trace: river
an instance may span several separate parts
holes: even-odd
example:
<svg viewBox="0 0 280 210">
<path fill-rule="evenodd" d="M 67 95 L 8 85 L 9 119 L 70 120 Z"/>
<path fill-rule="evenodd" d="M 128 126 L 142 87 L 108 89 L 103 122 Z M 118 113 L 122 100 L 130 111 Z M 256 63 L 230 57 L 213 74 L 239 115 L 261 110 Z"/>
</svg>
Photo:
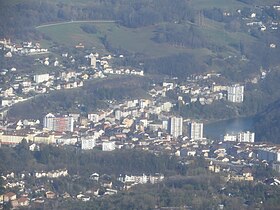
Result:
<svg viewBox="0 0 280 210">
<path fill-rule="evenodd" d="M 210 123 L 205 123 L 204 128 L 204 136 L 211 139 L 215 139 L 219 140 L 220 139 L 227 133 L 234 133 L 244 131 L 250 131 L 254 132 L 253 128 L 253 124 L 254 118 L 252 117 L 243 117 L 241 118 L 236 118 L 225 120 L 218 121 Z"/>
</svg>

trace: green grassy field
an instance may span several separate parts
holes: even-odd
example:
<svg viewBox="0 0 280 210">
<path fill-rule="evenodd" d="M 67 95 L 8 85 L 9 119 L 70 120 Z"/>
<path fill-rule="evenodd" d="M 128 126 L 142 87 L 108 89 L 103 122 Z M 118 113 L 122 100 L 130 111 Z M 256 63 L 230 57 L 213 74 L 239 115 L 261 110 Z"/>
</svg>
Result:
<svg viewBox="0 0 280 210">
<path fill-rule="evenodd" d="M 245 43 L 250 43 L 256 41 L 256 38 L 255 38 L 251 36 L 246 33 L 238 32 L 229 32 L 224 29 L 224 24 L 222 23 L 216 22 L 212 20 L 205 18 L 204 23 L 199 29 L 202 35 L 206 37 L 209 41 L 217 46 L 221 46 L 225 47 L 230 51 L 235 52 L 235 50 L 231 46 L 239 44 L 241 40 L 247 42 Z"/>
<path fill-rule="evenodd" d="M 121 26 L 117 23 L 98 23 L 94 22 L 88 23 L 67 22 L 56 25 L 52 25 L 39 28 L 36 29 L 48 36 L 52 41 L 72 48 L 81 42 L 86 48 L 91 49 L 100 53 L 107 52 L 107 51 L 101 40 L 106 37 L 106 41 L 112 49 L 118 49 L 122 52 L 127 52 L 133 54 L 140 54 L 145 56 L 154 58 L 163 57 L 184 53 L 189 53 L 202 60 L 207 56 L 216 56 L 216 54 L 210 50 L 205 48 L 191 49 L 188 48 L 175 46 L 167 43 L 158 43 L 153 40 L 157 26 L 152 26 L 137 28 L 129 28 Z M 232 55 L 238 55 L 240 52 L 233 46 L 238 46 L 241 40 L 246 40 L 246 43 L 251 43 L 255 41 L 253 37 L 245 33 L 235 33 L 229 32 L 224 29 L 225 24 L 204 18 L 203 24 L 199 26 L 192 23 L 183 23 L 188 26 L 191 24 L 197 28 L 202 37 L 210 43 L 209 45 L 214 46 L 220 49 L 220 53 L 226 57 Z M 198 10 L 205 8 L 214 8 L 212 7 L 227 9 L 227 8 L 234 9 L 249 6 L 236 0 L 197 0 L 190 3 Z M 90 34 L 83 31 L 80 27 L 83 24 L 90 24 L 94 25 L 98 32 L 95 34 Z M 50 41 L 42 40 L 43 45 L 48 45 L 52 44 Z M 89 0 L 78 0 L 85 3 Z"/>
<path fill-rule="evenodd" d="M 101 39 L 105 37 L 107 41 L 112 48 L 131 53 L 142 54 L 151 57 L 159 57 L 172 55 L 182 53 L 188 53 L 190 52 L 198 56 L 207 56 L 213 53 L 207 49 L 189 49 L 175 46 L 165 43 L 157 43 L 153 41 L 155 26 L 143 27 L 135 29 L 124 27 L 114 23 L 86 23 L 89 24 L 93 24 L 98 29 L 98 33 L 94 34 L 89 34 L 83 31 L 80 27 L 82 23 L 68 22 L 64 24 L 52 25 L 36 29 L 48 36 L 52 41 L 72 48 L 81 42 L 86 48 L 93 49 L 101 53 L 106 51 Z M 216 46 L 223 46 L 225 53 L 231 54 L 235 51 L 231 46 L 235 45 L 241 41 L 239 40 L 251 40 L 246 34 L 238 33 L 229 33 L 224 30 L 224 25 L 209 20 L 205 18 L 203 26 L 199 28 L 201 34 L 209 40 Z M 206 8 L 218 8 L 235 10 L 238 8 L 242 8 L 248 5 L 236 0 L 193 0 L 189 2 L 197 11 Z M 70 5 L 92 3 L 99 2 L 95 0 L 90 1 L 88 0 L 46 0 L 50 2 L 62 2 Z M 268 0 L 256 0 L 256 2 L 263 4 L 272 3 Z M 46 40 L 42 40 L 43 47 L 53 44 Z M 22 1 L 18 0 L 12 0 L 5 3 L 7 4 L 15 4 Z M 27 2 L 34 0 L 26 0 Z"/>
<path fill-rule="evenodd" d="M 67 24 L 63 24 L 45 27 L 37 29 L 38 30 L 43 33 L 50 37 L 53 41 L 67 46 L 71 46 L 73 47 L 80 43 L 84 44 L 86 47 L 90 47 L 90 48 L 94 47 L 100 50 L 104 48 L 99 39 L 98 36 L 91 34 L 86 33 L 80 28 L 81 24 L 82 23 L 65 23 Z M 106 23 L 103 24 L 106 25 Z"/>
<path fill-rule="evenodd" d="M 112 47 L 133 53 L 138 53 L 143 54 L 147 56 L 157 57 L 164 56 L 186 52 L 198 53 L 202 55 L 207 55 L 211 53 L 208 49 L 194 49 L 180 48 L 166 44 L 160 44 L 153 41 L 152 38 L 154 36 L 154 32 L 155 26 L 138 28 L 139 29 L 133 29 L 120 26 L 114 23 L 86 23 L 88 24 L 92 24 L 98 29 L 98 33 L 94 34 L 89 34 L 84 32 L 80 27 L 82 23 L 77 23 L 73 22 L 54 26 L 49 26 L 37 29 L 51 38 L 55 42 L 69 46 L 74 46 L 79 43 L 83 43 L 87 48 L 93 48 L 100 52 L 105 51 L 104 46 L 101 41 L 101 38 L 106 36 L 108 41 Z M 45 44 L 48 42 L 44 42 Z"/>
<path fill-rule="evenodd" d="M 121 26 L 116 23 L 85 23 L 94 25 L 98 31 L 96 34 L 89 34 L 83 31 L 80 27 L 82 23 L 69 22 L 64 24 L 54 25 L 38 28 L 39 31 L 44 33 L 52 39 L 52 41 L 71 47 L 73 47 L 79 43 L 83 43 L 86 48 L 93 49 L 101 53 L 106 51 L 101 39 L 106 37 L 108 43 L 115 49 L 119 49 L 126 52 L 140 54 L 151 57 L 163 57 L 181 53 L 190 53 L 197 57 L 202 58 L 206 56 L 212 55 L 214 56 L 213 52 L 205 48 L 191 49 L 175 46 L 165 43 L 158 43 L 152 40 L 155 34 L 156 26 L 143 27 L 134 29 Z M 240 40 L 246 40 L 246 42 L 251 42 L 255 39 L 245 33 L 231 33 L 226 31 L 223 24 L 205 18 L 203 26 L 196 26 L 204 38 L 205 36 L 207 40 L 215 46 L 222 47 L 224 50 L 224 56 L 233 55 L 239 53 L 232 46 L 240 44 Z M 47 44 L 47 41 L 42 43 Z M 192 23 L 185 23 L 188 25 Z"/>
</svg>

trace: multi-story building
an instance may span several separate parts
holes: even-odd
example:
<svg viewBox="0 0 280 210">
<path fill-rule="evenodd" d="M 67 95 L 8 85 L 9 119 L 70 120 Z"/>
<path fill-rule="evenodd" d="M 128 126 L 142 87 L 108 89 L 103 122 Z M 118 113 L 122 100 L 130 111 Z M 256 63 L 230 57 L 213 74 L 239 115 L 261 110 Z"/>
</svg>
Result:
<svg viewBox="0 0 280 210">
<path fill-rule="evenodd" d="M 191 122 L 189 128 L 189 134 L 191 139 L 194 140 L 199 140 L 203 139 L 203 123 L 193 122 Z"/>
<path fill-rule="evenodd" d="M 106 142 L 102 142 L 102 151 L 111 151 L 115 150 L 115 146 L 116 148 L 115 143 L 114 141 L 104 141 Z"/>
<path fill-rule="evenodd" d="M 234 134 L 226 134 L 224 137 L 224 141 L 229 141 L 240 142 L 244 142 L 253 143 L 255 138 L 255 133 L 247 131 L 245 132 L 241 132 Z"/>
<path fill-rule="evenodd" d="M 115 119 L 117 120 L 121 120 L 122 115 L 122 111 L 120 109 L 116 109 L 114 113 L 115 115 Z"/>
<path fill-rule="evenodd" d="M 228 101 L 230 101 L 236 103 L 242 103 L 244 99 L 244 87 L 243 85 L 235 84 L 236 85 L 229 86 L 227 89 L 227 97 Z"/>
<path fill-rule="evenodd" d="M 236 142 L 237 140 L 237 135 L 235 134 L 227 134 L 223 137 L 223 141 L 229 141 Z"/>
<path fill-rule="evenodd" d="M 95 146 L 95 138 L 91 137 L 82 137 L 81 140 L 81 149 L 84 150 L 89 150 L 94 148 Z"/>
<path fill-rule="evenodd" d="M 96 57 L 94 55 L 90 55 L 89 59 L 90 57 L 90 65 L 92 68 L 96 68 Z"/>
<path fill-rule="evenodd" d="M 21 143 L 22 140 L 24 139 L 28 141 L 32 141 L 33 139 L 34 134 L 25 133 L 17 132 L 0 132 L 0 144 L 15 145 Z"/>
<path fill-rule="evenodd" d="M 34 78 L 33 78 L 36 83 L 41 83 L 49 80 L 50 77 L 49 74 L 40 74 L 38 75 L 34 75 Z"/>
<path fill-rule="evenodd" d="M 247 131 L 248 132 L 241 132 L 237 134 L 237 141 L 240 142 L 249 142 L 253 143 L 255 138 L 255 133 Z"/>
<path fill-rule="evenodd" d="M 172 136 L 176 138 L 182 135 L 183 131 L 183 118 L 181 117 L 172 117 L 170 118 L 169 119 L 169 132 Z"/>
<path fill-rule="evenodd" d="M 68 116 L 66 115 L 60 116 L 56 116 L 51 113 L 49 113 L 44 117 L 43 124 L 44 128 L 46 128 L 49 130 L 57 131 L 62 132 L 69 131 L 73 132 L 74 128 L 74 122 L 73 117 Z"/>
</svg>

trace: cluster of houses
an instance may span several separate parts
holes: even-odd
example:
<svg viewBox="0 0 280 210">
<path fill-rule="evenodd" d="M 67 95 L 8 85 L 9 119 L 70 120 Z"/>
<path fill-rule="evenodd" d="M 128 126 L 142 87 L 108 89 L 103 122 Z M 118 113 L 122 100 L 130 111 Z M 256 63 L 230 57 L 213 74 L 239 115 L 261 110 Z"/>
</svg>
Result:
<svg viewBox="0 0 280 210">
<path fill-rule="evenodd" d="M 4 57 L 9 58 L 13 56 L 13 54 L 22 55 L 33 55 L 49 53 L 48 49 L 44 48 L 41 47 L 40 43 L 27 42 L 23 42 L 19 44 L 12 43 L 10 39 L 5 39 L 5 38 L 1 40 L 0 41 L 1 48 L 5 53 Z"/>
<path fill-rule="evenodd" d="M 275 12 L 275 13 L 279 12 L 280 5 L 258 5 L 251 9 L 247 8 L 242 9 L 238 9 L 234 12 L 232 12 L 224 11 L 223 15 L 226 16 L 230 16 L 237 15 L 242 18 L 242 22 L 248 27 L 251 28 L 249 29 L 255 28 L 261 31 L 273 31 L 278 30 L 279 26 L 279 22 L 275 18 L 276 16 L 272 17 L 268 17 L 268 15 L 265 16 L 264 10 L 269 11 L 270 11 L 270 15 Z"/>
<path fill-rule="evenodd" d="M 138 70 L 127 68 L 116 69 L 112 68 L 109 61 L 112 59 L 112 55 L 100 57 L 98 53 L 93 54 L 85 55 L 87 62 L 79 66 L 76 70 L 70 69 L 65 70 L 65 68 L 56 57 L 53 61 L 48 57 L 35 59 L 34 65 L 44 65 L 49 67 L 51 72 L 51 67 L 57 67 L 59 74 L 52 72 L 53 73 L 44 72 L 31 75 L 22 75 L 18 73 L 16 68 L 6 69 L 1 69 L 0 76 L 7 77 L 10 79 L 8 85 L 0 86 L 0 97 L 1 101 L 0 108 L 10 107 L 14 104 L 30 99 L 34 95 L 47 93 L 54 90 L 78 88 L 83 86 L 85 80 L 108 77 L 107 76 L 112 74 L 125 75 L 144 76 L 143 70 Z M 15 52 L 19 52 L 17 45 L 8 40 L 4 39 L 0 41 L 0 49 L 5 52 L 9 50 L 5 55 L 8 60 L 9 55 Z M 34 44 L 31 42 L 23 42 L 21 46 L 24 51 L 20 51 L 22 55 L 30 54 L 34 54 L 33 50 L 48 52 L 48 49 L 41 49 L 39 43 Z M 63 53 L 61 56 L 67 63 L 74 64 L 76 62 L 75 58 L 67 53 Z"/>
<path fill-rule="evenodd" d="M 16 122 L 10 122 L 2 126 L 0 132 L 0 145 L 14 146 L 18 144 L 24 139 L 31 143 L 28 148 L 32 151 L 40 150 L 40 144 L 53 144 L 60 147 L 71 146 L 86 150 L 91 150 L 97 147 L 104 151 L 109 152 L 118 149 L 129 149 L 133 148 L 148 151 L 157 154 L 164 152 L 183 158 L 190 156 L 203 157 L 209 161 L 208 169 L 214 173 L 225 173 L 228 179 L 234 181 L 254 181 L 251 169 L 252 165 L 262 162 L 271 163 L 273 168 L 280 173 L 280 148 L 264 144 L 258 144 L 254 142 L 254 133 L 248 132 L 243 132 L 236 134 L 227 134 L 222 141 L 218 139 L 208 139 L 203 136 L 203 123 L 184 118 L 171 113 L 172 109 L 176 103 L 188 104 L 198 102 L 202 105 L 212 104 L 216 100 L 227 100 L 234 103 L 242 103 L 244 99 L 244 84 L 216 84 L 220 74 L 209 73 L 205 75 L 197 75 L 189 77 L 184 83 L 178 84 L 174 81 L 165 81 L 161 84 L 153 85 L 148 91 L 150 98 L 133 99 L 110 103 L 110 107 L 90 113 L 86 116 L 76 113 L 64 115 L 49 113 L 42 119 L 23 119 Z M 12 75 L 12 79 L 7 86 L 0 86 L 1 108 L 7 108 L 17 103 L 28 99 L 35 95 L 57 90 L 83 87 L 85 80 L 107 77 L 112 74 L 144 76 L 144 71 L 126 68 L 115 69 L 110 66 L 111 55 L 102 57 L 97 53 L 84 56 L 89 63 L 79 66 L 76 71 L 71 69 L 65 70 L 63 66 L 57 59 L 53 61 L 47 57 L 37 60 L 41 65 L 58 67 L 61 71 L 57 73 L 43 73 L 32 75 L 20 75 L 16 73 L 18 69 L 1 70 L 1 76 Z M 60 195 L 44 185 L 36 187 L 35 192 L 43 196 L 30 199 L 31 192 L 25 191 L 21 193 L 8 192 L 0 197 L 0 202 L 10 202 L 14 208 L 29 206 L 31 202 L 41 204 L 48 199 L 55 199 L 59 197 L 65 199 L 72 198 L 84 201 L 90 200 L 92 196 L 98 197 L 100 186 L 105 190 L 103 195 L 110 195 L 115 194 L 121 189 L 114 186 L 112 177 L 103 175 L 101 179 L 98 173 L 94 173 L 88 178 L 98 183 L 98 187 L 72 196 L 66 192 Z M 42 49 L 39 43 L 25 42 L 20 45 L 13 44 L 10 40 L 0 40 L 1 51 L 3 50 L 7 59 L 15 54 L 28 55 L 47 53 L 48 49 Z M 122 189 L 127 190 L 136 184 L 157 183 L 164 179 L 164 174 L 143 175 L 122 175 L 116 180 L 124 185 Z M 27 184 L 25 179 L 28 174 L 22 174 L 20 178 L 16 179 L 14 174 L 11 173 L 3 177 L 6 189 L 25 189 Z M 67 169 L 62 169 L 46 172 L 35 172 L 29 175 L 39 179 L 45 179 L 50 180 L 58 178 L 69 177 Z M 248 27 L 258 26 L 264 32 L 268 26 L 259 21 L 257 13 L 252 13 L 250 17 L 246 19 Z M 166 96 L 168 91 L 176 93 L 177 101 L 171 101 Z M 68 59 L 69 63 L 76 63 L 75 58 L 63 52 L 62 58 Z M 278 23 L 271 22 L 271 29 L 278 30 Z M 274 9 L 279 10 L 279 6 L 273 6 Z M 272 43 L 271 48 L 277 47 Z"/>
<path fill-rule="evenodd" d="M 190 77 L 189 76 L 185 83 L 177 84 L 174 82 L 164 82 L 160 85 L 154 86 L 148 93 L 154 98 L 159 97 L 164 97 L 168 91 L 174 91 L 177 97 L 177 101 L 183 104 L 189 104 L 198 102 L 202 105 L 206 105 L 211 104 L 215 101 L 220 100 L 227 100 L 234 103 L 242 103 L 244 99 L 244 85 L 239 84 L 235 84 L 231 85 L 225 84 L 221 85 L 214 82 L 215 78 L 219 78 L 221 74 L 213 74 L 209 73 L 205 75 L 198 75 Z"/>
<path fill-rule="evenodd" d="M 27 173 L 25 172 L 16 174 L 12 172 L 1 176 L 4 181 L 4 188 L 8 191 L 0 196 L 0 205 L 10 203 L 12 208 L 28 207 L 29 206 L 37 207 L 42 207 L 43 204 L 55 200 L 78 200 L 86 202 L 94 198 L 117 194 L 119 190 L 127 190 L 137 184 L 144 184 L 149 183 L 154 184 L 163 181 L 165 175 L 161 174 L 147 175 L 144 174 L 140 176 L 132 175 L 131 176 L 125 175 L 120 175 L 118 179 L 106 174 L 100 175 L 96 173 L 91 174 L 88 179 L 91 183 L 85 191 L 72 194 L 68 192 L 60 193 L 54 191 L 50 184 L 55 179 L 66 177 L 70 178 L 74 182 L 79 181 L 82 177 L 75 175 L 70 176 L 67 171 L 67 169 L 61 169 L 48 172 L 37 172 Z M 27 180 L 31 177 L 35 177 L 37 181 L 31 185 Z M 10 183 L 21 183 L 19 184 L 12 185 Z"/>
<path fill-rule="evenodd" d="M 162 174 L 160 174 L 156 173 L 158 174 L 148 176 L 145 174 L 139 176 L 135 175 L 119 175 L 121 176 L 117 179 L 120 181 L 123 183 L 124 183 L 124 189 L 128 190 L 129 189 L 135 185 L 140 184 L 144 184 L 149 183 L 154 184 L 160 182 L 164 180 L 164 175 Z"/>
<path fill-rule="evenodd" d="M 255 27 L 259 29 L 261 31 L 265 31 L 269 30 L 274 31 L 278 30 L 279 26 L 279 22 L 277 20 L 270 18 L 270 19 L 268 18 L 264 19 L 262 14 L 264 9 L 266 9 L 263 7 L 257 7 L 259 8 L 255 8 L 255 11 L 251 11 L 251 13 L 245 17 L 243 17 L 243 20 L 246 24 L 246 26 L 251 28 Z M 278 13 L 280 5 L 273 5 L 271 6 L 266 6 L 267 11 L 268 10 L 270 9 L 271 10 Z M 241 11 L 240 12 L 241 14 Z"/>
<path fill-rule="evenodd" d="M 58 169 L 60 170 L 55 170 L 47 172 L 24 172 L 17 174 L 13 172 L 0 176 L 4 181 L 4 188 L 7 193 L 0 195 L 0 204 L 6 206 L 9 204 L 11 208 L 16 209 L 16 208 L 27 207 L 32 203 L 36 205 L 44 203 L 44 199 L 50 199 L 55 198 L 55 194 L 51 191 L 45 190 L 46 186 L 42 183 L 35 187 L 31 185 L 28 180 L 33 177 L 36 179 L 44 178 L 48 180 L 51 180 L 56 178 L 68 176 L 67 169 Z M 39 196 L 34 198 L 33 195 L 39 194 L 44 192 L 45 198 Z"/>
</svg>

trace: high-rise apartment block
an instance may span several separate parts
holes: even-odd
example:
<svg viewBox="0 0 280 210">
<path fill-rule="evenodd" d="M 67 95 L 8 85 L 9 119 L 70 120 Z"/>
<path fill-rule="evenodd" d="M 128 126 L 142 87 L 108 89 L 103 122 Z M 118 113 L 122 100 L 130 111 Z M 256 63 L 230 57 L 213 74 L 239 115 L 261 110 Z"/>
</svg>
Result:
<svg viewBox="0 0 280 210">
<path fill-rule="evenodd" d="M 96 68 L 96 57 L 92 54 L 89 56 L 90 60 L 90 65 L 92 68 Z"/>
<path fill-rule="evenodd" d="M 65 115 L 60 116 L 56 116 L 51 113 L 49 113 L 44 117 L 43 124 L 44 128 L 46 128 L 49 130 L 57 131 L 62 132 L 68 131 L 73 132 L 74 128 L 74 122 L 73 117 L 72 117 Z"/>
<path fill-rule="evenodd" d="M 183 130 L 183 118 L 181 117 L 171 117 L 169 120 L 169 131 L 172 136 L 176 138 L 180 136 L 181 134 L 182 136 Z"/>
<path fill-rule="evenodd" d="M 199 140 L 203 139 L 203 123 L 193 122 L 190 123 L 189 132 L 190 138 L 193 140 Z"/>
<path fill-rule="evenodd" d="M 235 103 L 242 103 L 244 99 L 244 86 L 242 85 L 237 84 L 227 87 L 227 97 L 228 101 L 234 102 Z"/>
</svg>

